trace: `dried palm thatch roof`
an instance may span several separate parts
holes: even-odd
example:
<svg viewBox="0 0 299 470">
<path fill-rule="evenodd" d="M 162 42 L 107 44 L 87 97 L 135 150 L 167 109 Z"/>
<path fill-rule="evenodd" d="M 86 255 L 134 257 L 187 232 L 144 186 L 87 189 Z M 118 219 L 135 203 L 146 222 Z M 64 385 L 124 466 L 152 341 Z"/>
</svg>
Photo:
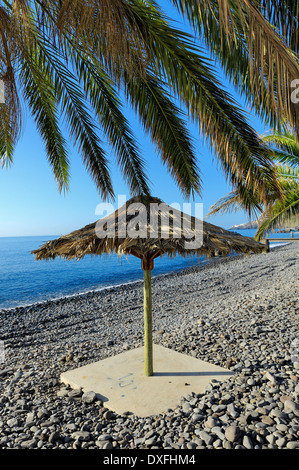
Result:
<svg viewBox="0 0 299 470">
<path fill-rule="evenodd" d="M 265 250 L 265 246 L 249 237 L 245 237 L 200 220 L 164 204 L 160 199 L 151 197 L 146 199 L 137 196 L 130 199 L 114 213 L 98 221 L 57 239 L 48 242 L 33 252 L 37 260 L 61 257 L 67 259 L 80 259 L 86 255 L 99 255 L 115 253 L 121 256 L 131 254 L 143 260 L 147 258 L 153 259 L 158 256 L 167 255 L 172 257 L 178 254 L 183 256 L 202 255 L 210 256 L 219 250 L 224 256 L 233 251 L 237 253 L 258 253 Z M 189 244 L 193 239 L 193 245 Z"/>
</svg>

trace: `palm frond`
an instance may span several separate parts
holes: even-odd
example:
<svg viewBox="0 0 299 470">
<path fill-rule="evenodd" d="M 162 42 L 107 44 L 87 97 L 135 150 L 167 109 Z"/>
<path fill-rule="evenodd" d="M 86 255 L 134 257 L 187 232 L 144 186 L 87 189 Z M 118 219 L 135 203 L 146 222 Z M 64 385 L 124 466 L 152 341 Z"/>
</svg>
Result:
<svg viewBox="0 0 299 470">
<path fill-rule="evenodd" d="M 48 159 L 51 166 L 60 191 L 69 189 L 69 162 L 65 140 L 61 134 L 59 122 L 59 114 L 56 101 L 54 84 L 51 76 L 47 75 L 45 68 L 41 65 L 39 68 L 36 55 L 33 63 L 27 60 L 22 62 L 21 66 L 20 73 L 24 87 L 24 96 L 28 103 L 40 133 L 45 143 Z"/>
<path fill-rule="evenodd" d="M 201 183 L 191 137 L 188 132 L 181 112 L 175 105 L 169 97 L 159 81 L 149 71 L 145 77 L 124 77 L 127 97 L 137 113 L 146 131 L 150 133 L 153 142 L 156 146 L 164 162 L 181 190 L 187 197 L 200 192 L 200 187 Z"/>
<path fill-rule="evenodd" d="M 208 213 L 205 218 L 220 214 L 224 214 L 241 211 L 243 210 L 248 212 L 250 218 L 255 217 L 256 219 L 261 212 L 262 208 L 259 201 L 252 193 L 248 192 L 245 194 L 236 190 L 232 191 L 214 203 L 211 207 Z"/>
<path fill-rule="evenodd" d="M 294 223 L 297 219 L 297 223 L 299 223 L 299 184 L 297 183 L 293 184 L 287 183 L 287 187 L 285 187 L 285 196 L 283 201 L 277 201 L 272 205 L 266 208 L 263 213 L 259 221 L 259 225 L 255 237 L 256 240 L 260 240 L 269 232 L 276 228 L 280 228 L 285 226 L 291 222 Z"/>
<path fill-rule="evenodd" d="M 299 141 L 294 134 L 290 132 L 286 127 L 283 132 L 275 132 L 262 136 L 263 141 L 269 145 L 275 151 L 280 150 L 284 153 L 286 157 L 289 156 L 290 162 L 292 159 L 294 165 L 299 165 Z"/>
<path fill-rule="evenodd" d="M 146 31 L 140 31 L 138 23 L 132 10 L 135 4 L 139 4 L 140 0 L 132 0 L 128 1 L 122 0 L 91 0 L 87 2 L 80 0 L 64 0 L 56 3 L 51 0 L 35 0 L 35 9 L 37 13 L 37 23 L 39 31 L 45 27 L 53 44 L 63 43 L 66 38 L 71 38 L 74 47 L 83 46 L 86 51 L 90 51 L 102 60 L 107 67 L 117 64 L 117 67 L 129 70 L 133 73 L 137 58 L 141 59 L 137 65 L 140 72 L 143 68 L 148 54 L 147 38 Z"/>
<path fill-rule="evenodd" d="M 15 44 L 11 19 L 6 9 L 1 4 L 0 9 L 0 73 L 2 102 L 0 104 L 0 127 L 1 151 L 0 156 L 2 164 L 8 165 L 12 162 L 13 150 L 21 133 L 22 121 L 21 107 L 16 82 L 16 75 L 14 66 L 15 56 Z"/>
<path fill-rule="evenodd" d="M 204 0 L 199 2 L 195 0 L 171 0 L 178 10 L 182 13 L 205 40 L 207 45 L 220 61 L 227 75 L 245 95 L 249 103 L 253 104 L 254 110 L 273 127 L 281 131 L 280 124 L 284 119 L 292 126 L 295 133 L 299 134 L 299 114 L 298 107 L 291 99 L 293 80 L 297 79 L 299 75 L 298 57 L 294 51 L 288 47 L 293 45 L 294 41 L 288 39 L 292 33 L 286 28 L 290 21 L 290 15 L 280 15 L 280 19 L 286 21 L 279 29 L 274 27 L 269 21 L 273 16 L 269 18 L 266 14 L 269 10 L 261 7 L 261 2 L 254 2 L 250 0 Z M 285 7 L 282 3 L 280 10 Z"/>
<path fill-rule="evenodd" d="M 108 136 L 110 143 L 115 150 L 117 160 L 125 179 L 129 185 L 131 193 L 136 195 L 139 194 L 149 195 L 150 191 L 148 178 L 144 170 L 145 163 L 141 156 L 131 129 L 127 120 L 121 111 L 121 104 L 112 81 L 102 67 L 100 63 L 87 57 L 81 51 L 81 54 L 77 53 L 74 59 L 79 79 L 83 81 L 83 87 L 106 135 Z"/>
<path fill-rule="evenodd" d="M 42 119 L 52 119 L 52 128 L 57 127 L 58 108 L 66 120 L 68 131 L 103 197 L 114 196 L 107 158 L 100 139 L 98 125 L 103 129 L 117 155 L 119 165 L 132 192 L 149 194 L 149 186 L 145 173 L 144 164 L 131 130 L 122 112 L 116 89 L 124 87 L 129 101 L 135 109 L 179 187 L 187 195 L 200 191 L 201 184 L 193 143 L 187 127 L 185 111 L 198 124 L 200 133 L 206 137 L 217 156 L 225 175 L 243 196 L 245 204 L 250 201 L 250 191 L 257 191 L 262 201 L 267 202 L 269 188 L 279 196 L 279 189 L 269 150 L 249 124 L 245 114 L 216 78 L 215 65 L 195 43 L 192 36 L 170 26 L 158 3 L 153 0 L 92 0 L 85 2 L 78 0 L 53 2 L 49 0 L 18 0 L 1 2 L 0 11 L 0 72 L 12 73 L 8 80 L 11 85 L 11 128 L 17 113 L 17 97 L 13 73 L 20 69 L 29 73 L 23 62 L 28 62 L 36 97 L 40 100 L 34 112 L 45 140 L 51 138 Z M 256 106 L 271 112 L 276 120 L 280 115 L 276 108 L 283 109 L 284 97 L 279 85 L 291 76 L 291 68 L 297 69 L 281 38 L 260 15 L 258 2 L 231 0 L 193 1 L 172 1 L 184 12 L 195 27 L 200 28 L 206 38 L 211 37 L 215 43 L 215 50 L 225 47 L 225 62 L 237 55 L 236 77 L 241 78 L 249 97 L 254 97 Z M 49 100 L 44 102 L 47 108 L 42 118 L 39 110 L 47 83 L 50 90 Z M 266 56 L 266 66 L 259 62 L 262 45 Z M 267 56 L 275 49 L 274 62 L 269 66 Z M 39 84 L 38 67 L 40 75 L 45 74 L 45 85 Z M 25 83 L 23 90 L 27 90 L 27 100 L 34 111 L 34 102 L 28 100 L 28 89 Z M 271 97 L 269 106 L 264 105 L 267 93 Z M 264 39 L 256 25 L 267 35 Z M 274 93 L 277 107 L 271 102 Z M 248 52 L 248 46 L 251 42 L 254 48 Z M 61 154 L 61 165 L 66 156 Z M 96 114 L 98 121 L 94 120 L 92 113 Z M 48 140 L 48 147 L 55 145 Z"/>
<path fill-rule="evenodd" d="M 232 184 L 249 185 L 255 185 L 261 191 L 270 180 L 275 186 L 275 176 L 269 156 L 269 149 L 265 147 L 255 132 L 248 123 L 245 117 L 231 96 L 223 90 L 213 71 L 212 61 L 208 59 L 191 41 L 190 36 L 170 27 L 163 16 L 157 11 L 151 9 L 151 16 L 145 7 L 140 7 L 138 12 L 140 20 L 148 27 L 148 39 L 151 50 L 156 58 L 156 62 L 152 66 L 154 73 L 166 81 L 170 89 L 186 108 L 190 117 L 198 123 L 200 130 L 209 140 L 220 161 L 225 174 L 230 180 Z M 265 189 L 264 196 L 268 193 Z"/>
<path fill-rule="evenodd" d="M 278 165 L 277 167 L 277 171 L 279 179 L 282 180 L 288 179 L 292 179 L 296 180 L 297 178 L 299 181 L 299 164 L 297 167 L 293 168 L 287 165 Z"/>
<path fill-rule="evenodd" d="M 68 69 L 63 61 L 63 57 L 59 57 L 56 49 L 54 49 L 40 37 L 37 39 L 34 51 L 28 55 L 28 51 L 25 51 L 25 60 L 30 60 L 33 56 L 32 65 L 38 63 L 41 71 L 45 70 L 52 78 L 56 99 L 61 108 L 62 113 L 66 120 L 70 135 L 74 140 L 74 144 L 78 149 L 82 156 L 84 164 L 94 180 L 99 191 L 104 199 L 113 198 L 114 194 L 105 153 L 99 144 L 100 140 L 97 133 L 97 128 L 92 119 L 87 109 L 84 95 L 71 71 Z"/>
<path fill-rule="evenodd" d="M 259 3 L 261 11 L 271 24 L 280 31 L 289 47 L 297 53 L 299 52 L 299 6 L 298 2 L 291 0 L 285 0 L 282 2 L 278 0 L 260 0 Z"/>
</svg>

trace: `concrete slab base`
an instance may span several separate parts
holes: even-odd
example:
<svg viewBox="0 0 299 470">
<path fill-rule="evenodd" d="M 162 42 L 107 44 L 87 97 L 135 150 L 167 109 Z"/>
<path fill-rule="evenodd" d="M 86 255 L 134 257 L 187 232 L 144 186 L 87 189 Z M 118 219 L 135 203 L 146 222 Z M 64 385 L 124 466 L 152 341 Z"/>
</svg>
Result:
<svg viewBox="0 0 299 470">
<path fill-rule="evenodd" d="M 204 393 L 206 386 L 214 379 L 222 381 L 227 379 L 234 374 L 226 369 L 158 345 L 153 345 L 154 376 L 144 377 L 143 363 L 144 348 L 142 347 L 130 350 L 112 357 L 62 373 L 61 378 L 62 382 L 69 385 L 73 388 L 81 388 L 85 391 L 94 391 L 107 408 L 112 410 L 119 414 L 126 412 L 131 412 L 140 417 L 160 414 L 179 405 L 181 398 L 192 392 L 199 393 Z"/>
</svg>

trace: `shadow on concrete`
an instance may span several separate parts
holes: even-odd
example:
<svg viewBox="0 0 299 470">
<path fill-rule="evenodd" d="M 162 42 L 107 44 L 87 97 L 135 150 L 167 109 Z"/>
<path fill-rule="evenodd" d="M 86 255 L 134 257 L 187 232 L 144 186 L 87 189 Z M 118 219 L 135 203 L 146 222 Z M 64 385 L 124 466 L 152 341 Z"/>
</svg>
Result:
<svg viewBox="0 0 299 470">
<path fill-rule="evenodd" d="M 156 377 L 163 376 L 183 376 L 181 377 L 188 376 L 194 376 L 192 377 L 201 376 L 229 376 L 233 375 L 233 373 L 228 371 L 220 372 L 210 371 L 212 372 L 207 371 L 203 372 L 193 372 L 187 371 L 189 372 L 154 372 L 153 376 L 158 376 Z"/>
</svg>

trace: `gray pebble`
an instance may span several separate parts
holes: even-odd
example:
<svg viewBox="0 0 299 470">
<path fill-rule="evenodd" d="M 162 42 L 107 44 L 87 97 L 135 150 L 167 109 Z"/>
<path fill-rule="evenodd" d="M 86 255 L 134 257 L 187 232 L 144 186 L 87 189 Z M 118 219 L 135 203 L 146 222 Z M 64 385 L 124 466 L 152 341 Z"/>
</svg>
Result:
<svg viewBox="0 0 299 470">
<path fill-rule="evenodd" d="M 102 440 L 100 441 L 96 441 L 96 443 L 95 443 L 98 448 L 103 449 L 113 449 L 113 446 L 111 442 L 110 441 Z"/>
<path fill-rule="evenodd" d="M 109 434 L 103 434 L 98 437 L 98 441 L 103 441 L 112 440 L 112 436 Z"/>
<path fill-rule="evenodd" d="M 247 435 L 246 434 L 243 438 L 243 443 L 242 441 L 243 446 L 247 449 L 253 449 L 253 444 L 251 438 Z"/>
<path fill-rule="evenodd" d="M 203 420 L 204 417 L 205 416 L 199 413 L 194 413 L 193 415 L 192 413 L 191 420 L 194 424 L 195 423 L 199 421 Z"/>
<path fill-rule="evenodd" d="M 31 440 L 22 441 L 21 443 L 21 447 L 25 449 L 31 449 L 35 448 L 35 447 L 37 443 L 35 439 L 31 439 Z"/>
<path fill-rule="evenodd" d="M 82 401 L 85 403 L 89 404 L 93 403 L 96 399 L 96 393 L 92 391 L 86 391 L 88 392 L 84 392 L 82 396 Z"/>
<path fill-rule="evenodd" d="M 285 447 L 286 443 L 286 438 L 282 437 L 282 438 L 277 439 L 275 443 L 279 448 L 281 448 Z"/>
<path fill-rule="evenodd" d="M 205 431 L 200 431 L 199 435 L 200 439 L 202 439 L 206 445 L 211 445 L 212 441 L 213 443 L 213 438 L 210 434 Z"/>
<path fill-rule="evenodd" d="M 228 426 L 225 431 L 225 437 L 228 441 L 233 442 L 237 441 L 240 435 L 240 429 L 239 427 L 235 425 L 230 425 L 232 426 Z"/>
<path fill-rule="evenodd" d="M 287 412 L 289 410 L 295 412 L 299 410 L 298 406 L 297 405 L 294 401 L 290 400 L 286 400 L 284 403 L 284 407 Z"/>
<path fill-rule="evenodd" d="M 86 431 L 77 431 L 73 433 L 72 434 L 72 438 L 78 441 L 88 441 L 90 438 L 90 432 Z"/>
<path fill-rule="evenodd" d="M 217 424 L 217 420 L 211 416 L 204 422 L 206 423 L 204 423 L 205 427 L 212 428 L 216 426 Z"/>
<path fill-rule="evenodd" d="M 299 447 L 299 442 L 298 440 L 296 441 L 289 441 L 286 446 L 289 449 L 298 449 Z"/>
<path fill-rule="evenodd" d="M 18 425 L 18 419 L 16 418 L 12 418 L 7 421 L 7 425 L 12 428 L 13 427 L 17 427 Z"/>
</svg>

